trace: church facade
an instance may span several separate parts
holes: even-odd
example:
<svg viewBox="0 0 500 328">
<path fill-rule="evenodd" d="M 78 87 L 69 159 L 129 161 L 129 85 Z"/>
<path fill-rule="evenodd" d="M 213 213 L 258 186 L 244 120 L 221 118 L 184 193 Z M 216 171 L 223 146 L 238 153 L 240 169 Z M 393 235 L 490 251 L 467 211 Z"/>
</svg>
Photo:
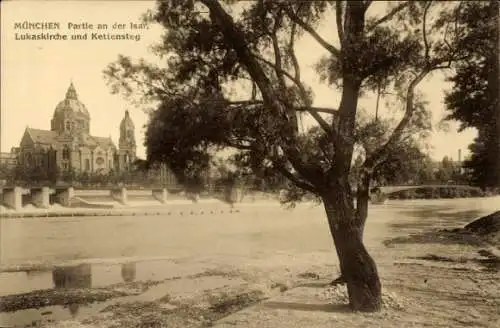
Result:
<svg viewBox="0 0 500 328">
<path fill-rule="evenodd" d="M 118 147 L 113 143 L 111 137 L 104 137 L 94 136 L 90 134 L 91 117 L 86 107 L 79 99 L 73 83 L 71 83 L 67 91 L 64 99 L 57 104 L 51 122 L 51 130 L 43 130 L 27 127 L 23 135 L 18 150 L 18 162 L 23 166 L 38 166 L 48 170 L 57 167 L 61 172 L 68 171 L 106 174 L 111 171 L 119 172 L 128 171 L 136 158 L 135 126 L 127 110 L 119 126 L 120 132 Z"/>
</svg>

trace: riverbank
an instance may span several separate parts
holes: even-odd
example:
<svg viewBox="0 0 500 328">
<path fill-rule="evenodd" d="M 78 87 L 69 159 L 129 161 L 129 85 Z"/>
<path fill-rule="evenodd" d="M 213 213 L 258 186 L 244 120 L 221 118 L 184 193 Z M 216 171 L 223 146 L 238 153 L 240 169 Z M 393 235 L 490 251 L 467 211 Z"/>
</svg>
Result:
<svg viewBox="0 0 500 328">
<path fill-rule="evenodd" d="M 425 186 L 391 192 L 390 194 L 386 195 L 387 198 L 393 200 L 400 199 L 398 200 L 419 199 L 443 199 L 466 198 L 479 198 L 491 196 L 495 194 L 486 192 L 477 187 L 456 185 L 451 185 L 447 186 Z"/>
<path fill-rule="evenodd" d="M 173 328 L 198 327 L 225 327 L 270 328 L 307 327 L 316 328 L 329 326 L 333 320 L 339 325 L 351 327 L 426 327 L 430 326 L 463 327 L 497 327 L 500 317 L 497 310 L 500 305 L 498 270 L 485 264 L 474 245 L 462 245 L 459 257 L 453 244 L 442 245 L 437 240 L 435 244 L 419 245 L 420 251 L 411 253 L 418 256 L 401 257 L 402 253 L 415 248 L 415 244 L 398 244 L 398 248 L 387 248 L 384 258 L 378 258 L 383 288 L 383 310 L 378 313 L 352 313 L 347 306 L 348 300 L 345 286 L 328 286 L 333 271 L 330 265 L 308 267 L 305 262 L 289 271 L 271 272 L 262 267 L 258 270 L 221 268 L 207 270 L 185 276 L 177 276 L 159 281 L 131 282 L 93 289 L 47 290 L 20 295 L 1 297 L 2 311 L 23 316 L 28 315 L 26 308 L 41 308 L 38 320 L 25 325 L 11 325 L 7 327 L 82 328 L 112 328 L 169 327 Z"/>
</svg>

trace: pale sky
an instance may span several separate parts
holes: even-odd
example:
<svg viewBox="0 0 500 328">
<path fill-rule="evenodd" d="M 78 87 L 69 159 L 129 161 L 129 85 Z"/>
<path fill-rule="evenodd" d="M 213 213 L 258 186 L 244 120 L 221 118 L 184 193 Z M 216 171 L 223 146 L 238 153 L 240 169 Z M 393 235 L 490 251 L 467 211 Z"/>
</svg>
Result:
<svg viewBox="0 0 500 328">
<path fill-rule="evenodd" d="M 112 95 L 103 77 L 102 70 L 117 58 L 118 54 L 160 62 L 149 53 L 149 46 L 158 41 L 162 29 L 153 25 L 147 30 L 131 30 L 128 26 L 130 22 L 139 23 L 139 17 L 148 9 L 154 8 L 155 2 L 149 1 L 11 1 L 1 2 L 1 152 L 8 152 L 11 147 L 18 146 L 26 126 L 48 130 L 55 107 L 63 99 L 69 84 L 73 81 L 80 100 L 85 104 L 91 116 L 90 128 L 93 135 L 106 137 L 111 136 L 116 144 L 119 136 L 118 127 L 126 109 L 130 110 L 136 129 L 138 156 L 144 157 L 143 135 L 146 116 L 139 108 L 135 108 L 119 95 Z M 15 34 L 49 32 L 55 34 L 58 30 L 14 30 L 14 23 L 23 21 L 38 22 L 61 22 L 61 33 L 68 33 L 67 24 L 74 23 L 109 24 L 108 32 L 117 33 L 111 28 L 114 23 L 128 24 L 123 32 L 141 36 L 141 40 L 77 40 L 57 41 L 15 40 Z M 336 108 L 340 99 L 338 94 L 332 92 L 332 88 L 319 82 L 312 67 L 326 51 L 308 36 L 297 43 L 297 54 L 302 65 L 302 76 L 305 82 L 314 89 L 315 97 L 314 105 Z M 433 132 L 431 142 L 434 148 L 431 156 L 439 160 L 445 155 L 457 158 L 458 149 L 467 154 L 467 146 L 475 136 L 474 130 L 456 134 L 456 124 L 451 124 L 451 133 Z M 437 124 L 444 114 L 443 95 L 448 85 L 444 84 L 442 75 L 436 75 L 421 84 L 419 90 L 424 93 L 433 111 L 433 121 Z M 335 30 L 325 24 L 319 31 L 324 38 L 335 43 Z M 372 99 L 365 99 L 360 104 L 367 109 L 375 107 Z"/>
</svg>

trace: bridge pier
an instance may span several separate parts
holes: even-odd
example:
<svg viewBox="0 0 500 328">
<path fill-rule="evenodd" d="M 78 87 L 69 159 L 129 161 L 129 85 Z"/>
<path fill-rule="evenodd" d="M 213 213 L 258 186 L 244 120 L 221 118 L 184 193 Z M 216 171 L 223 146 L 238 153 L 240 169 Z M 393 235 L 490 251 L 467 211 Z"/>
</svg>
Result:
<svg viewBox="0 0 500 328">
<path fill-rule="evenodd" d="M 123 187 L 122 188 L 114 189 L 113 188 L 110 192 L 110 196 L 116 201 L 124 205 L 127 204 L 128 201 L 127 196 L 127 189 Z"/>
<path fill-rule="evenodd" d="M 11 209 L 13 209 L 17 211 L 22 209 L 23 205 L 23 195 L 26 195 L 30 193 L 30 191 L 31 190 L 20 187 L 16 186 L 17 187 L 3 188 L 2 198 L 1 201 L 2 205 L 3 205 Z"/>
<path fill-rule="evenodd" d="M 167 201 L 167 192 L 166 188 L 162 188 L 164 189 L 154 189 L 152 190 L 152 194 L 153 198 L 154 198 L 163 204 L 165 204 Z"/>
<path fill-rule="evenodd" d="M 67 207 L 71 207 L 73 196 L 74 198 L 74 188 L 72 187 L 68 187 L 66 188 L 60 188 L 55 190 L 54 194 L 55 202 L 59 203 L 62 206 Z"/>
<path fill-rule="evenodd" d="M 32 188 L 31 191 L 31 201 L 33 205 L 39 208 L 49 208 L 50 204 L 50 195 L 56 192 L 52 189 L 48 187 L 40 187 L 38 188 Z"/>
</svg>

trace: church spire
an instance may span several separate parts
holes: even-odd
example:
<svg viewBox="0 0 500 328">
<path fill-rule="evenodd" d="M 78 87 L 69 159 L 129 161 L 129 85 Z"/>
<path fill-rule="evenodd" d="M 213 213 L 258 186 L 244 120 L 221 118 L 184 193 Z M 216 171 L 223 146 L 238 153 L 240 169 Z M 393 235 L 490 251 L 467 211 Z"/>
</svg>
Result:
<svg viewBox="0 0 500 328">
<path fill-rule="evenodd" d="M 75 87 L 74 86 L 72 80 L 70 84 L 70 85 L 67 90 L 66 95 L 66 99 L 72 99 L 76 100 L 78 99 Z"/>
</svg>

